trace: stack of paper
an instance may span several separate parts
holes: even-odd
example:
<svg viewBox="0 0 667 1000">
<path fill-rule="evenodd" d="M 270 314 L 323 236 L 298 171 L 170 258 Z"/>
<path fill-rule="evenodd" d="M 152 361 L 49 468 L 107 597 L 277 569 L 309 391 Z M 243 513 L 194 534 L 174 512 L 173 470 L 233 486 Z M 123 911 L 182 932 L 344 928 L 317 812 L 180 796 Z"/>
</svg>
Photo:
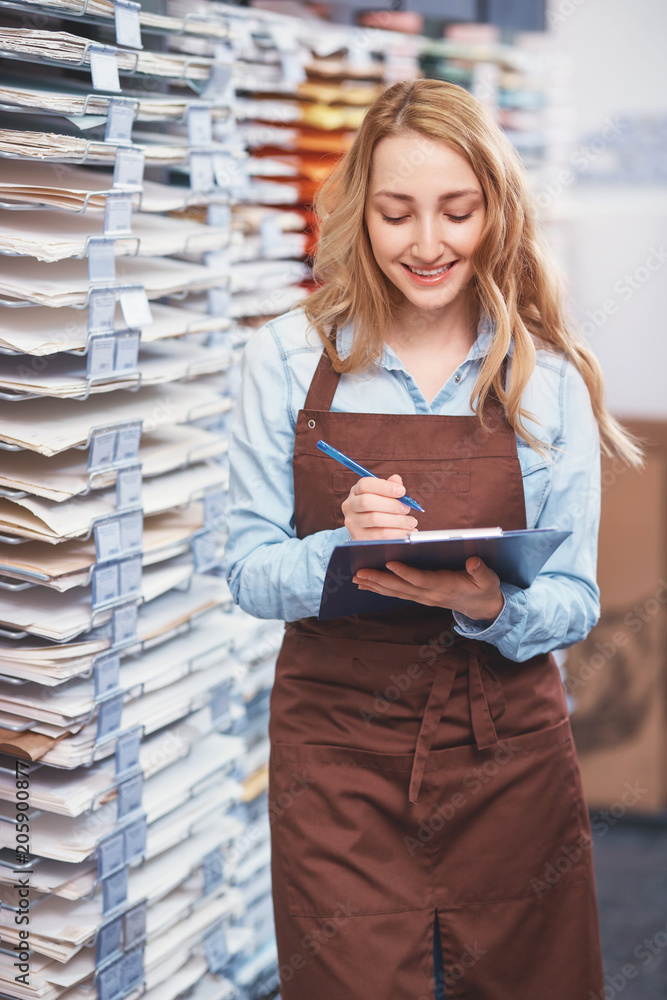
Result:
<svg viewBox="0 0 667 1000">
<path fill-rule="evenodd" d="M 14 28 L 1 28 L 0 33 L 0 51 L 35 60 L 49 60 L 58 63 L 67 63 L 77 66 L 90 66 L 90 40 L 65 31 L 46 31 L 38 29 Z M 212 60 L 203 57 L 195 58 L 142 50 L 134 51 L 119 49 L 115 52 L 119 72 L 139 73 L 178 79 L 206 80 L 211 73 Z"/>
<path fill-rule="evenodd" d="M 7 350 L 38 356 L 74 351 L 84 351 L 88 341 L 88 316 L 83 310 L 71 308 L 52 309 L 48 306 L 27 306 L 29 307 L 4 310 L 2 327 L 0 331 L 0 348 Z M 187 309 L 152 303 L 151 308 L 153 323 L 137 325 L 141 329 L 141 344 L 191 334 L 204 333 L 229 327 L 229 319 L 207 315 Z M 117 305 L 114 322 L 115 329 L 121 330 L 126 327 L 121 308 Z M 34 364 L 33 370 L 39 370 Z"/>
</svg>

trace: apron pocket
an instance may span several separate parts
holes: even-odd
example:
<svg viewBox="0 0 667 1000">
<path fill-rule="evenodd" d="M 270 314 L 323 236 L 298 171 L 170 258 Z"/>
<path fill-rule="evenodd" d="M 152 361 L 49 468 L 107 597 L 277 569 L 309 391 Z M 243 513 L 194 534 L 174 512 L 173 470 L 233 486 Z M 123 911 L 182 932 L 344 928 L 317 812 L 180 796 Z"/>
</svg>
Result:
<svg viewBox="0 0 667 1000">
<path fill-rule="evenodd" d="M 474 765 L 447 764 L 447 750 L 434 752 L 422 786 L 430 801 L 430 821 L 445 810 L 448 821 L 438 825 L 436 856 L 440 857 L 438 882 L 443 891 L 442 902 L 457 906 L 523 898 L 539 900 L 546 894 L 591 875 L 591 833 L 568 719 L 552 728 L 501 740 L 501 747 L 480 752 Z M 447 775 L 444 801 L 442 787 L 445 771 Z M 455 803 L 459 808 L 446 810 L 446 803 Z"/>
<path fill-rule="evenodd" d="M 413 754 L 386 754 L 327 745 L 273 743 L 269 765 L 269 812 L 272 834 L 272 846 L 282 867 L 290 914 L 324 917 L 391 912 L 426 908 L 429 903 L 431 881 L 427 857 L 411 857 L 405 839 L 415 836 L 424 807 L 411 806 L 407 795 Z"/>
</svg>

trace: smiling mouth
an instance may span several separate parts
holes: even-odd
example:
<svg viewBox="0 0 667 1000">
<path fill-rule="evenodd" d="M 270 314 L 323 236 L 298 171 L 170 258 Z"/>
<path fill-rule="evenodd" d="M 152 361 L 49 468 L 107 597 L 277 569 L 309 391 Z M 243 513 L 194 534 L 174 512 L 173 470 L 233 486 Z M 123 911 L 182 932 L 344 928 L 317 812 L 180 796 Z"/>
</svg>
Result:
<svg viewBox="0 0 667 1000">
<path fill-rule="evenodd" d="M 405 268 L 418 275 L 426 277 L 434 277 L 443 273 L 450 269 L 458 261 L 454 260 L 448 264 L 435 269 L 426 269 L 418 268 L 402 263 Z"/>
</svg>

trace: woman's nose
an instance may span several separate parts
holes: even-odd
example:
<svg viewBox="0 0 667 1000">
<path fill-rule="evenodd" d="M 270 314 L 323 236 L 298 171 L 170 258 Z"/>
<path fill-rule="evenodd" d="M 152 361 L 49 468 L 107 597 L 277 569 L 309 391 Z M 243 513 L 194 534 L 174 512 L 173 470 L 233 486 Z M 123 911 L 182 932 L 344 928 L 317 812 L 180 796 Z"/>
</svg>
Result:
<svg viewBox="0 0 667 1000">
<path fill-rule="evenodd" d="M 445 244 L 444 239 L 439 230 L 438 221 L 429 220 L 420 222 L 412 248 L 412 253 L 416 259 L 425 264 L 436 262 L 441 258 Z"/>
</svg>

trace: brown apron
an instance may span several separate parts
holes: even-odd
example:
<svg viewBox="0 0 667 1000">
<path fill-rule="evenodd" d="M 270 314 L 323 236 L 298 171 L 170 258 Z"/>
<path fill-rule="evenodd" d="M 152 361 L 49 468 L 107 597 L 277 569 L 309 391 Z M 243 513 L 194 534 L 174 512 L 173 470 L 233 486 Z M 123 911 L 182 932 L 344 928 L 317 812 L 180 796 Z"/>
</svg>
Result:
<svg viewBox="0 0 667 1000">
<path fill-rule="evenodd" d="M 451 611 L 407 602 L 395 611 L 318 621 L 314 616 L 286 624 L 271 696 L 269 790 L 274 905 L 282 1000 L 434 1000 L 434 922 L 441 938 L 446 1000 L 587 1000 L 604 988 L 591 854 L 591 834 L 559 671 L 550 653 L 519 663 L 503 657 L 493 645 L 456 634 Z M 344 525 L 341 504 L 358 478 L 315 448 L 320 437 L 384 478 L 398 471 L 409 494 L 422 503 L 420 529 L 498 525 L 507 530 L 526 527 L 523 483 L 515 436 L 494 396 L 486 398 L 486 431 L 474 416 L 330 412 L 338 378 L 324 350 L 297 421 L 293 461 L 297 537 Z"/>
</svg>

